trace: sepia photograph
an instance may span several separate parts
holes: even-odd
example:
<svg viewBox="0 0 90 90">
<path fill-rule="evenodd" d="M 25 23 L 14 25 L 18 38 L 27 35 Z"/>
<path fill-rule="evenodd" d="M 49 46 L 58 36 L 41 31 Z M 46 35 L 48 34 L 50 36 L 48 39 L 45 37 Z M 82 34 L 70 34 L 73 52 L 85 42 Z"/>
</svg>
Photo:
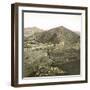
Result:
<svg viewBox="0 0 90 90">
<path fill-rule="evenodd" d="M 61 12 L 53 13 L 55 12 L 47 13 L 48 12 L 41 13 L 39 13 L 43 11 L 32 12 L 34 13 L 28 11 L 29 12 L 25 11 L 27 12 L 24 12 L 24 72 L 23 70 L 24 77 L 34 77 L 51 76 L 55 76 L 72 75 L 80 75 L 80 42 L 81 24 L 81 14 L 72 14 L 70 13 L 64 14 Z"/>
</svg>

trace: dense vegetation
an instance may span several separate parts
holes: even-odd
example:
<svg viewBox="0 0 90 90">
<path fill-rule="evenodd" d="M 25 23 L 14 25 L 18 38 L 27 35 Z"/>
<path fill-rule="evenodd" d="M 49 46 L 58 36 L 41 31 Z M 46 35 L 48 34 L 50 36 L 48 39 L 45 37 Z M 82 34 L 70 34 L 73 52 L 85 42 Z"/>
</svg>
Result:
<svg viewBox="0 0 90 90">
<path fill-rule="evenodd" d="M 28 31 L 28 32 L 24 30 L 25 33 L 24 38 L 24 76 L 27 77 L 32 77 L 45 76 L 68 75 L 75 75 L 80 74 L 80 36 L 73 32 L 62 26 L 61 27 L 57 27 L 49 30 L 48 31 L 44 31 L 40 29 L 35 27 L 29 30 Z"/>
</svg>

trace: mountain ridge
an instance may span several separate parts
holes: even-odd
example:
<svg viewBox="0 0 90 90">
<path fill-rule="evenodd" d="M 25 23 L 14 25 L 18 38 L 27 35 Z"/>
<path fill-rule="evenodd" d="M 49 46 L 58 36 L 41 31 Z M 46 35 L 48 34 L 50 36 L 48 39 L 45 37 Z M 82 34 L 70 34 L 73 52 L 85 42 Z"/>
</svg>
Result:
<svg viewBox="0 0 90 90">
<path fill-rule="evenodd" d="M 42 43 L 49 43 L 47 42 L 55 43 L 59 43 L 61 41 L 66 40 L 66 42 L 69 41 L 74 42 L 72 41 L 81 37 L 74 32 L 68 29 L 63 26 L 58 26 L 60 27 L 56 27 L 48 30 L 49 31 L 44 31 L 40 33 L 37 35 L 36 36 L 36 40 Z"/>
<path fill-rule="evenodd" d="M 59 27 L 55 27 L 46 31 L 40 29 L 36 27 L 32 27 L 31 30 L 29 27 L 29 31 L 32 31 L 27 34 L 30 34 L 26 36 L 28 37 L 24 39 L 26 40 L 27 38 L 27 40 L 32 42 L 33 41 L 36 43 L 44 43 L 42 44 L 46 43 L 59 44 L 60 42 L 64 42 L 66 47 L 67 46 L 68 46 L 74 43 L 79 42 L 80 42 L 80 35 L 77 34 L 71 30 L 63 26 L 57 26 Z"/>
</svg>

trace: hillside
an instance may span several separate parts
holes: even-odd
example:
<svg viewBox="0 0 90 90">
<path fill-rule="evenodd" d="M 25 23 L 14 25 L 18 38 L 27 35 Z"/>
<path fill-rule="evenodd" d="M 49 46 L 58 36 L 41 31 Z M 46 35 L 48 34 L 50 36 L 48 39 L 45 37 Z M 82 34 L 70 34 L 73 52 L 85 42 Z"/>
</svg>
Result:
<svg viewBox="0 0 90 90">
<path fill-rule="evenodd" d="M 29 41 L 29 45 L 31 43 L 35 43 L 33 44 L 38 43 L 43 43 L 43 44 L 47 43 L 58 44 L 63 43 L 64 45 L 64 47 L 68 47 L 72 45 L 80 42 L 80 36 L 68 29 L 63 26 L 58 27 L 54 28 L 53 28 L 49 30 L 45 31 L 44 31 L 40 29 L 36 29 L 35 27 L 35 31 L 33 27 L 31 30 L 28 30 L 32 32 L 31 33 L 29 32 L 31 34 L 27 34 L 30 35 L 24 39 L 28 41 Z"/>
<path fill-rule="evenodd" d="M 64 75 L 75 75 L 80 74 L 80 36 L 74 32 L 68 29 L 63 26 L 59 26 L 46 31 L 40 29 L 36 27 L 29 30 L 26 30 L 29 31 L 30 31 L 28 35 L 24 36 L 24 76 L 27 77 L 43 76 L 47 76 Z M 25 30 L 25 35 L 26 33 L 26 31 Z"/>
<path fill-rule="evenodd" d="M 30 27 L 32 28 L 25 28 L 24 31 L 24 37 L 27 37 L 33 35 L 33 34 L 38 32 L 42 32 L 43 31 L 39 28 L 35 27 Z"/>
<path fill-rule="evenodd" d="M 69 44 L 77 42 L 78 39 L 79 41 L 80 36 L 68 29 L 62 26 L 59 27 L 53 28 L 47 31 L 44 31 L 40 33 L 37 35 L 36 36 L 36 41 L 40 42 L 41 43 L 50 43 L 48 42 L 55 43 L 59 43 L 63 41 L 64 41 L 65 44 L 67 44 L 71 43 Z"/>
</svg>

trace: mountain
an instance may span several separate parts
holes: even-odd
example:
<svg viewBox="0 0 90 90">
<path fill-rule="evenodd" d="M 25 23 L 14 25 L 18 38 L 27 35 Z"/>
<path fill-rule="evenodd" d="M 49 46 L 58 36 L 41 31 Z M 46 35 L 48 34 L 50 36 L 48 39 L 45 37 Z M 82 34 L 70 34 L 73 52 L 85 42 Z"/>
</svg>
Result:
<svg viewBox="0 0 90 90">
<path fill-rule="evenodd" d="M 68 29 L 63 26 L 59 26 L 61 27 L 57 27 L 50 29 L 51 30 L 41 32 L 35 35 L 37 37 L 35 38 L 37 42 L 42 43 L 50 43 L 48 42 L 55 44 L 59 44 L 57 43 L 64 42 L 66 44 L 76 43 L 80 38 L 80 36 L 76 34 L 76 33 L 71 31 L 71 30 Z"/>
<path fill-rule="evenodd" d="M 27 37 L 33 35 L 35 33 L 42 32 L 43 30 L 39 28 L 35 27 L 30 27 L 32 28 L 25 28 L 24 31 L 24 36 Z"/>
<path fill-rule="evenodd" d="M 24 34 L 25 39 L 24 40 L 29 42 L 29 45 L 31 43 L 36 44 L 39 43 L 37 44 L 42 43 L 42 44 L 49 43 L 56 44 L 63 43 L 65 47 L 70 47 L 74 45 L 75 46 L 80 45 L 77 43 L 80 43 L 80 35 L 77 34 L 71 30 L 70 30 L 67 28 L 63 26 L 58 26 L 60 27 L 57 27 L 50 29 L 46 31 L 40 29 L 36 27 L 34 27 L 27 29 L 23 30 L 25 31 L 25 36 Z"/>
</svg>

